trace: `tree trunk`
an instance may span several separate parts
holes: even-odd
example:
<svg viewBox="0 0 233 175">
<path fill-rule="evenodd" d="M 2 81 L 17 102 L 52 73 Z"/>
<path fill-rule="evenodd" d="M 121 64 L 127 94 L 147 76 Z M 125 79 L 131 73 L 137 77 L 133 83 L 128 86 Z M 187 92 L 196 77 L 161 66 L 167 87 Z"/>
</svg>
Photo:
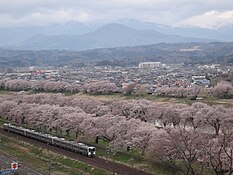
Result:
<svg viewBox="0 0 233 175">
<path fill-rule="evenodd" d="M 96 137 L 95 142 L 97 145 L 99 141 L 99 137 L 97 135 Z"/>
<path fill-rule="evenodd" d="M 77 139 L 79 132 L 80 131 L 76 131 L 75 138 Z"/>
</svg>

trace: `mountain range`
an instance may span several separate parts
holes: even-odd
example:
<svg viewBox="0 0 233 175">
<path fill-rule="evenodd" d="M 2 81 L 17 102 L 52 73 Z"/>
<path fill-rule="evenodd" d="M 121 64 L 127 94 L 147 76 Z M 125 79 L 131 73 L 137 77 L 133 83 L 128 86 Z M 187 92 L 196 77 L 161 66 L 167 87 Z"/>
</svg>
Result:
<svg viewBox="0 0 233 175">
<path fill-rule="evenodd" d="M 72 22 L 65 24 L 55 24 L 47 26 L 22 27 L 0 28 L 0 47 L 9 49 L 24 50 L 52 50 L 56 49 L 63 50 L 71 50 L 80 51 L 97 48 L 107 48 L 127 46 L 147 45 L 151 44 L 164 43 L 198 42 L 227 41 L 233 41 L 233 26 L 227 26 L 216 29 L 209 29 L 189 27 L 174 27 L 153 23 L 139 21 L 132 19 L 121 19 L 113 23 L 88 25 L 78 22 Z"/>
<path fill-rule="evenodd" d="M 174 27 L 166 25 L 140 21 L 133 19 L 124 18 L 117 21 L 117 23 L 122 24 L 126 26 L 131 27 L 138 30 L 153 30 L 162 32 L 169 35 L 171 34 L 173 35 L 177 35 L 185 37 L 191 37 L 208 39 L 222 41 L 228 41 L 232 42 L 233 40 L 233 25 L 228 25 L 217 28 L 207 29 L 209 28 L 202 28 L 198 27 L 186 26 Z"/>
</svg>

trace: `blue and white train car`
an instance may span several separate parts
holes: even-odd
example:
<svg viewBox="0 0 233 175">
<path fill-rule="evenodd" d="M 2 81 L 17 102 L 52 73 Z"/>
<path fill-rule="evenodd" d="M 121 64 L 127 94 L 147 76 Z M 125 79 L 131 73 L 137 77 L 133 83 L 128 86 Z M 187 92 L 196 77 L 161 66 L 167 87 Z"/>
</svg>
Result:
<svg viewBox="0 0 233 175">
<path fill-rule="evenodd" d="M 92 146 L 89 146 L 83 143 L 78 143 L 74 141 L 70 141 L 66 140 L 63 138 L 56 137 L 49 134 L 45 134 L 37 131 L 28 129 L 18 126 L 7 123 L 3 124 L 4 131 L 5 130 L 11 132 L 27 137 L 43 142 L 51 145 L 75 152 L 89 157 L 94 157 L 96 154 L 96 148 Z"/>
</svg>

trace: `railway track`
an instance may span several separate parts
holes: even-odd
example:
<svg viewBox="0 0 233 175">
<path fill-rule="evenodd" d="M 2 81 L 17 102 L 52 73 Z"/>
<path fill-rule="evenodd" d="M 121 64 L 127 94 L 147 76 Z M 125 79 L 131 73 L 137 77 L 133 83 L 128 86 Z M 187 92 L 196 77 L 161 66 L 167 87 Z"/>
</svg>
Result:
<svg viewBox="0 0 233 175">
<path fill-rule="evenodd" d="M 20 162 L 19 161 L 20 166 L 15 172 L 19 175 L 44 175 L 44 174 L 33 169 L 25 165 Z M 10 166 L 13 161 L 14 163 L 14 160 L 8 156 L 1 152 L 0 153 L 0 167 L 1 167 L 0 169 L 3 170 L 10 169 Z"/>
<path fill-rule="evenodd" d="M 53 151 L 60 154 L 65 155 L 71 158 L 84 162 L 93 166 L 101 168 L 112 172 L 118 175 L 151 175 L 153 174 L 140 170 L 121 164 L 101 158 L 96 157 L 92 158 L 86 157 L 60 148 L 52 146 L 53 145 L 48 145 L 39 141 L 28 138 L 17 134 L 8 132 L 1 128 L 0 127 L 0 132 L 1 134 L 6 136 L 16 138 L 17 136 L 17 139 L 27 142 L 34 145 L 45 149 L 50 149 L 48 150 Z"/>
</svg>

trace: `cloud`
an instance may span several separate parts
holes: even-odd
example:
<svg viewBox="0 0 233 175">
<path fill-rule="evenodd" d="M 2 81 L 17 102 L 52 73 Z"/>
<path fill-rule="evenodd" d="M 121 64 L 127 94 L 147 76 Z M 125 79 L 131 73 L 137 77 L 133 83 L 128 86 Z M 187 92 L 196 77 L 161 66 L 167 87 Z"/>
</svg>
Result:
<svg viewBox="0 0 233 175">
<path fill-rule="evenodd" d="M 218 28 L 227 25 L 233 25 L 233 10 L 226 11 L 222 11 L 212 10 L 211 11 L 205 12 L 206 13 L 200 15 L 194 16 L 183 21 L 179 22 L 179 25 L 186 25 L 199 27 L 208 28 Z"/>
<path fill-rule="evenodd" d="M 218 0 L 150 0 L 77 0 L 0 0 L 0 27 L 12 26 L 39 25 L 45 25 L 52 23 L 75 21 L 86 22 L 84 23 L 108 22 L 116 20 L 120 18 L 131 18 L 158 23 L 173 25 L 188 25 L 212 27 L 213 23 L 217 23 L 221 19 L 221 15 L 227 16 L 227 15 L 231 16 L 229 7 L 233 7 L 233 0 L 221 0 L 221 4 Z M 231 18 L 224 18 L 224 22 L 220 25 L 231 23 Z M 214 14 L 208 15 L 209 12 L 217 12 L 221 14 Z M 209 16 L 213 17 L 212 22 L 208 22 Z"/>
<path fill-rule="evenodd" d="M 34 12 L 18 17 L 14 15 L 6 14 L 0 14 L 0 25 L 1 27 L 18 26 L 40 26 L 47 25 L 51 23 L 63 23 L 71 21 L 74 21 L 87 22 L 89 18 L 89 14 L 87 12 L 83 11 L 75 11 L 72 9 L 49 10 L 45 9 L 47 10 L 43 10 L 35 12 Z"/>
</svg>

